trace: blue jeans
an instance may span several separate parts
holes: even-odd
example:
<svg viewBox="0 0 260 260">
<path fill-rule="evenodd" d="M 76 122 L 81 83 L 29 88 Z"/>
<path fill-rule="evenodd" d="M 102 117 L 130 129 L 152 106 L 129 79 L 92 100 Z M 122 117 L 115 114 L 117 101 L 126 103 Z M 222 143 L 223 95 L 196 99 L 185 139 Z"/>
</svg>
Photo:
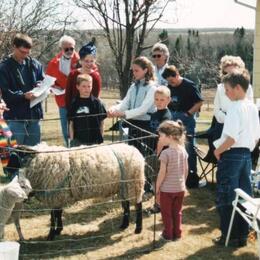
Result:
<svg viewBox="0 0 260 260">
<path fill-rule="evenodd" d="M 68 146 L 68 126 L 67 113 L 67 109 L 64 107 L 59 107 L 59 112 L 61 125 L 63 137 L 64 139 L 65 145 Z"/>
<path fill-rule="evenodd" d="M 41 140 L 40 124 L 40 120 L 26 121 L 28 120 L 20 121 L 10 121 L 12 120 L 8 121 L 8 125 L 14 136 L 18 144 L 23 145 L 33 146 L 38 144 Z"/>
<path fill-rule="evenodd" d="M 197 158 L 196 153 L 194 149 L 195 142 L 194 138 L 196 122 L 194 116 L 189 116 L 185 115 L 185 112 L 173 112 L 172 110 L 172 118 L 174 121 L 178 120 L 178 119 L 182 121 L 186 129 L 187 133 L 187 138 L 186 149 L 189 156 L 188 159 L 189 171 L 187 179 L 186 184 L 188 188 L 193 188 L 198 187 L 199 178 L 197 174 Z"/>
<path fill-rule="evenodd" d="M 220 226 L 221 232 L 224 237 L 227 235 L 229 225 L 233 207 L 232 206 L 232 202 L 235 198 L 235 193 L 233 189 L 240 188 L 248 194 L 251 195 L 252 192 L 251 187 L 250 176 L 252 164 L 251 161 L 251 157 L 249 149 L 245 148 L 232 148 L 222 154 L 220 159 L 218 162 L 218 167 L 216 176 L 217 178 L 217 196 L 216 201 L 219 214 L 220 218 Z M 236 214 L 234 220 L 232 229 L 231 238 L 235 238 L 240 239 L 246 238 L 248 234 L 248 225 L 246 221 L 238 214 Z"/>
</svg>

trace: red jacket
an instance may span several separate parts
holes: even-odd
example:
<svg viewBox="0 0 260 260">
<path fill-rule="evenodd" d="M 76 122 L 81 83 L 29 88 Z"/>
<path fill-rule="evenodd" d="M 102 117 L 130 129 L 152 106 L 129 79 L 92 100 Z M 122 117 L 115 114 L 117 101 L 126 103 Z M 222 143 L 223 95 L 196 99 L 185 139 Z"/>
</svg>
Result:
<svg viewBox="0 0 260 260">
<path fill-rule="evenodd" d="M 65 95 L 65 99 L 66 107 L 68 110 L 70 106 L 73 99 L 78 93 L 78 91 L 76 87 L 76 83 L 77 77 L 80 73 L 81 72 L 77 69 L 72 71 L 71 71 L 68 77 L 67 85 Z M 93 82 L 92 90 L 91 94 L 96 97 L 98 98 L 100 94 L 101 88 L 101 78 L 99 73 L 97 69 L 95 70 L 94 70 L 89 74 L 92 78 Z"/>
<path fill-rule="evenodd" d="M 67 79 L 68 77 L 59 70 L 59 65 L 60 59 L 62 55 L 62 52 L 61 52 L 58 54 L 49 62 L 45 73 L 48 75 L 49 75 L 56 78 L 55 85 L 61 88 L 66 89 L 67 83 Z M 57 96 L 55 96 L 55 98 L 56 102 L 59 107 L 65 107 L 65 94 Z M 71 59 L 71 70 L 75 69 L 79 59 L 79 55 L 75 51 Z"/>
</svg>

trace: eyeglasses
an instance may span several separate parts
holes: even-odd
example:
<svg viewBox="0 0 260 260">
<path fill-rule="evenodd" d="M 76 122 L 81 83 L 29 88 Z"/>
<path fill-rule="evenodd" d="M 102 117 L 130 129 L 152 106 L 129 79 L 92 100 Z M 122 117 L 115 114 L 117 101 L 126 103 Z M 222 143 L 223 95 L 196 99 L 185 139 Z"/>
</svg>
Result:
<svg viewBox="0 0 260 260">
<path fill-rule="evenodd" d="M 71 48 L 64 48 L 64 52 L 70 52 L 68 51 L 73 52 L 74 51 L 74 47 L 69 47 Z"/>
<path fill-rule="evenodd" d="M 163 56 L 160 54 L 156 54 L 152 55 L 152 58 L 161 58 Z"/>
</svg>

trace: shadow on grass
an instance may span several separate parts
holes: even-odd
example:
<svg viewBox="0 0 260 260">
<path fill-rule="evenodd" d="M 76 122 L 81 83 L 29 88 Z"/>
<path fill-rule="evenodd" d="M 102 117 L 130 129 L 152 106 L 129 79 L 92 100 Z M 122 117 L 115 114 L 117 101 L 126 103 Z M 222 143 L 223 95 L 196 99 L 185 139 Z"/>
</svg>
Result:
<svg viewBox="0 0 260 260">
<path fill-rule="evenodd" d="M 52 257 L 58 257 L 73 256 L 79 254 L 79 253 L 84 254 L 101 249 L 104 247 L 112 245 L 121 241 L 123 237 L 130 236 L 138 236 L 133 233 L 129 234 L 125 234 L 124 232 L 120 232 L 119 227 L 113 227 L 114 224 L 120 223 L 121 217 L 116 217 L 103 222 L 98 225 L 98 231 L 90 231 L 83 235 L 61 235 L 54 241 L 49 242 L 44 240 L 43 236 L 36 237 L 24 243 L 21 243 L 21 250 L 20 248 L 21 259 L 49 259 Z M 135 232 L 132 229 L 131 227 L 131 232 Z"/>
<path fill-rule="evenodd" d="M 185 260 L 191 260 L 210 259 L 217 259 L 215 260 L 222 259 L 232 259 L 251 260 L 255 260 L 259 259 L 255 254 L 247 252 L 240 253 L 239 255 L 234 255 L 233 253 L 237 250 L 236 248 L 228 247 L 222 247 L 212 246 L 210 247 L 204 248 L 185 258 Z"/>
<path fill-rule="evenodd" d="M 218 227 L 218 222 L 219 222 L 215 206 L 215 192 L 209 187 L 199 189 L 189 190 L 190 195 L 185 197 L 184 201 L 183 218 L 183 223 L 190 225 L 194 227 L 189 232 L 192 234 L 201 235 L 207 233 L 209 233 Z M 201 227 L 202 223 L 205 226 Z"/>
</svg>

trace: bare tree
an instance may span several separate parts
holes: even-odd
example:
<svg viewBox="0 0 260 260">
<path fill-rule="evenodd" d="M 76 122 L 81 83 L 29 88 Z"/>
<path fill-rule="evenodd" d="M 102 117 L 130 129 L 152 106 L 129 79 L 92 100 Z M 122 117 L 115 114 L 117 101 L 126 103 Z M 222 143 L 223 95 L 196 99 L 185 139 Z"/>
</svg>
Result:
<svg viewBox="0 0 260 260">
<path fill-rule="evenodd" d="M 112 52 L 116 69 L 119 77 L 120 85 L 120 94 L 122 98 L 124 97 L 130 84 L 131 76 L 130 66 L 133 58 L 140 55 L 143 50 L 146 49 L 145 43 L 145 39 L 154 26 L 161 18 L 165 9 L 170 1 L 176 1 L 174 0 L 122 0 L 124 1 L 116 0 L 73 0 L 78 7 L 85 9 L 94 19 L 104 32 Z"/>
<path fill-rule="evenodd" d="M 33 38 L 36 46 L 34 49 L 34 55 L 38 58 L 44 59 L 44 55 L 49 52 L 50 47 L 55 44 L 63 33 L 67 25 L 75 22 L 70 19 L 70 13 L 66 13 L 61 7 L 61 3 L 57 1 L 47 0 L 2 0 L 0 6 L 0 39 L 1 43 L 0 52 L 0 58 L 5 56 L 11 51 L 12 37 L 18 32 L 26 33 Z"/>
</svg>

